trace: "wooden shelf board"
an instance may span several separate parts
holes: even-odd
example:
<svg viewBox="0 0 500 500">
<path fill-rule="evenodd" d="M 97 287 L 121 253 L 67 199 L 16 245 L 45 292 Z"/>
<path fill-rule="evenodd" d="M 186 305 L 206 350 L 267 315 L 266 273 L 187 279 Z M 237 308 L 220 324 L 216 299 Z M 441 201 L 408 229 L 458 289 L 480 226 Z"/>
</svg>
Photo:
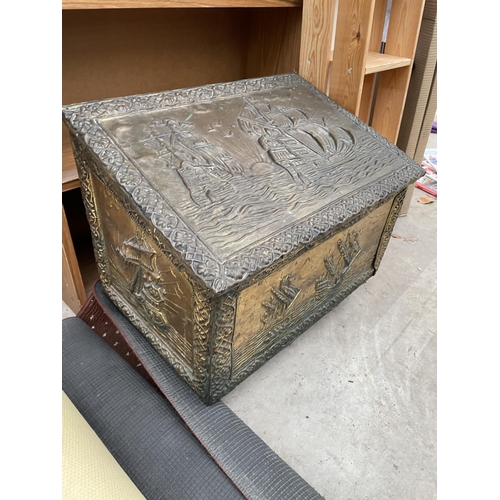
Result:
<svg viewBox="0 0 500 500">
<path fill-rule="evenodd" d="M 189 0 L 107 0 L 103 1 L 95 0 L 62 0 L 62 6 L 63 10 L 99 9 L 116 9 L 139 8 L 176 8 L 237 7 L 298 7 L 302 6 L 302 0 L 197 0 L 193 1 Z"/>
<path fill-rule="evenodd" d="M 78 174 L 74 158 L 72 147 L 70 143 L 62 143 L 62 191 L 64 192 L 73 189 L 78 188 L 80 185 Z"/>
<path fill-rule="evenodd" d="M 402 57 L 395 56 L 388 54 L 382 54 L 375 52 L 369 51 L 367 55 L 365 67 L 365 75 L 371 74 L 398 68 L 409 66 L 412 62 L 411 59 Z"/>
<path fill-rule="evenodd" d="M 62 172 L 62 192 L 68 191 L 80 187 L 80 183 L 76 169 L 73 171 Z"/>
</svg>

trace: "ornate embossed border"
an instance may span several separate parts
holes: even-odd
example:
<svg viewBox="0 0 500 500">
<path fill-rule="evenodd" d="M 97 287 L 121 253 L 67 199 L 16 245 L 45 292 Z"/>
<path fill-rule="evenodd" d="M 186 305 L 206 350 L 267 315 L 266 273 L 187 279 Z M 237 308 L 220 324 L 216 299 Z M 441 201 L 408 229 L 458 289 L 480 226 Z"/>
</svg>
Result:
<svg viewBox="0 0 500 500">
<path fill-rule="evenodd" d="M 319 235 L 327 234 L 340 224 L 387 199 L 396 192 L 400 191 L 423 175 L 423 170 L 403 152 L 363 122 L 331 100 L 308 82 L 295 73 L 231 82 L 166 92 L 140 95 L 70 105 L 63 108 L 63 118 L 73 134 L 84 142 L 103 174 L 98 176 L 108 185 L 115 184 L 129 196 L 138 209 L 169 242 L 178 255 L 209 288 L 216 292 L 223 292 L 268 267 L 282 257 L 316 240 Z M 287 86 L 303 86 L 317 95 L 319 99 L 332 106 L 390 151 L 401 159 L 401 168 L 344 198 L 336 201 L 314 214 L 308 219 L 289 226 L 263 243 L 224 262 L 219 261 L 188 226 L 179 218 L 168 202 L 159 195 L 139 170 L 116 145 L 99 124 L 99 119 L 206 102 L 219 98 L 244 95 Z"/>
<path fill-rule="evenodd" d="M 369 269 L 348 282 L 339 290 L 328 297 L 318 306 L 311 310 L 310 314 L 306 315 L 297 323 L 291 327 L 286 324 L 279 325 L 269 333 L 279 340 L 271 345 L 256 356 L 252 358 L 246 366 L 233 377 L 229 378 L 220 377 L 218 384 L 212 388 L 208 397 L 205 401 L 209 404 L 212 404 L 228 393 L 241 382 L 296 339 L 355 290 L 369 279 L 374 273 L 374 269 Z M 307 309 L 308 305 L 306 302 L 302 308 Z"/>
<path fill-rule="evenodd" d="M 388 246 L 389 241 L 397 219 L 404 201 L 407 189 L 403 189 L 395 198 L 391 207 L 382 235 L 378 248 L 375 259 L 374 264 L 374 268 L 376 272 L 380 265 L 381 260 Z"/>
<path fill-rule="evenodd" d="M 210 383 L 208 371 L 210 352 L 210 346 L 209 338 L 212 327 L 211 320 L 212 301 L 213 297 L 209 290 L 187 273 L 185 267 L 166 245 L 165 241 L 153 234 L 132 208 L 125 197 L 117 198 L 128 214 L 140 228 L 148 233 L 164 254 L 168 257 L 178 270 L 184 273 L 190 284 L 193 292 L 193 364 L 190 371 L 165 344 L 158 339 L 154 331 L 150 328 L 145 320 L 138 314 L 134 310 L 110 282 L 105 240 L 101 230 L 99 219 L 99 211 L 96 205 L 92 184 L 94 180 L 93 175 L 98 181 L 103 182 L 102 177 L 96 167 L 96 161 L 87 148 L 83 146 L 78 138 L 72 137 L 78 171 L 81 182 L 83 198 L 90 227 L 96 261 L 98 267 L 100 280 L 107 295 L 115 302 L 134 325 L 139 329 L 155 348 L 192 387 L 201 396 L 206 398 L 209 390 Z M 115 197 L 114 191 L 110 190 Z"/>
</svg>

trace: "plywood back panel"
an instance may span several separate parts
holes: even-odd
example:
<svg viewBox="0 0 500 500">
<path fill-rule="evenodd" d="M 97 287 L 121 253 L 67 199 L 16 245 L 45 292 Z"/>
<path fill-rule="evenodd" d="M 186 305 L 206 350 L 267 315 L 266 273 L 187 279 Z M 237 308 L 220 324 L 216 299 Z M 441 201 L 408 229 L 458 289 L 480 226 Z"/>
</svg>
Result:
<svg viewBox="0 0 500 500">
<path fill-rule="evenodd" d="M 244 76 L 243 53 L 245 42 L 245 28 L 244 9 L 155 9 L 63 11 L 62 34 L 63 104 L 127 95 L 173 89 L 239 79 Z"/>
<path fill-rule="evenodd" d="M 290 72 L 298 72 L 299 68 L 300 40 L 301 34 L 302 8 L 270 8 L 268 9 L 247 9 L 244 14 L 247 31 L 247 47 L 245 53 L 245 77 L 249 78 L 254 77 L 268 76 Z"/>
<path fill-rule="evenodd" d="M 244 78 L 244 53 L 247 35 L 245 9 L 150 9 L 62 11 L 62 105 L 91 100 L 145 93 L 234 80 Z M 67 127 L 62 126 L 62 137 L 63 149 L 70 151 Z M 72 161 L 63 162 L 63 170 L 69 171 L 75 169 Z"/>
</svg>

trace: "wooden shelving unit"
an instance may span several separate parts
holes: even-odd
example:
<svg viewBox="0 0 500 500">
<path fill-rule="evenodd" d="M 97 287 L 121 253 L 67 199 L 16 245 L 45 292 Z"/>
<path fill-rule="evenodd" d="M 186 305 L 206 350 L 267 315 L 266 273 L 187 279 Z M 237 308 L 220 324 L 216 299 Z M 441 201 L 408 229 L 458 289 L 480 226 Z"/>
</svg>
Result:
<svg viewBox="0 0 500 500">
<path fill-rule="evenodd" d="M 69 142 L 62 144 L 62 191 L 64 192 L 69 190 L 78 188 L 80 185 L 78 175 L 71 145 Z"/>
<path fill-rule="evenodd" d="M 323 91 L 327 93 L 336 0 L 217 0 L 199 1 L 175 0 L 63 0 L 62 7 L 62 98 L 63 104 L 181 88 L 296 71 Z M 62 136 L 63 243 L 63 299 L 76 312 L 85 301 L 93 279 L 98 277 L 86 248 L 79 248 L 79 241 L 89 241 L 81 238 L 82 225 L 70 216 L 78 201 L 70 194 L 80 186 L 67 131 L 63 125 Z"/>
<path fill-rule="evenodd" d="M 387 0 L 351 0 L 339 3 L 329 96 L 334 100 L 369 124 L 390 141 L 396 143 L 408 89 L 423 12 L 425 0 L 393 0 L 388 18 Z M 387 37 L 383 41 L 384 25 L 387 25 Z"/>
<path fill-rule="evenodd" d="M 410 78 L 425 0 L 392 0 L 385 50 L 380 53 L 388 0 L 213 0 L 199 1 L 175 0 L 63 0 L 62 24 L 63 72 L 63 104 L 182 88 L 296 71 L 333 99 L 371 125 L 390 141 L 396 143 Z M 76 312 L 83 303 L 97 274 L 88 250 L 75 248 L 73 235 L 82 230 L 66 214 L 68 207 L 63 204 L 63 298 Z M 67 130 L 62 128 L 62 191 L 67 194 L 80 187 Z"/>
</svg>

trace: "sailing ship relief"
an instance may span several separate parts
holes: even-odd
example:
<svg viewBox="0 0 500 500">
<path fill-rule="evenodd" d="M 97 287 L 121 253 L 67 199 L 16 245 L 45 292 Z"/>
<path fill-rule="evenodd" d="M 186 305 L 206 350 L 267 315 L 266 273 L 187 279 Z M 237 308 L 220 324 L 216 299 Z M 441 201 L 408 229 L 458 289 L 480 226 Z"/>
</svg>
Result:
<svg viewBox="0 0 500 500">
<path fill-rule="evenodd" d="M 185 316 L 182 305 L 184 298 L 184 292 L 172 269 L 168 272 L 170 280 L 164 276 L 165 272 L 161 272 L 157 263 L 157 255 L 155 249 L 150 246 L 147 241 L 139 236 L 135 236 L 123 242 L 121 246 L 117 248 L 117 253 L 126 265 L 132 267 L 133 273 L 128 283 L 128 288 L 138 303 L 142 305 L 144 312 L 156 328 L 155 330 L 163 340 L 167 342 L 168 346 L 177 349 L 184 359 L 189 362 L 192 356 L 190 344 L 185 337 L 174 328 L 171 323 L 173 318 L 179 319 Z"/>
<path fill-rule="evenodd" d="M 273 105 L 254 98 L 246 97 L 245 105 L 238 119 L 241 128 L 256 140 L 272 161 L 284 169 L 295 183 L 299 185 L 310 185 L 318 174 L 318 166 L 323 163 L 327 163 L 334 157 L 338 157 L 350 151 L 354 142 L 354 138 L 350 132 L 340 127 L 334 127 L 335 132 L 327 127 L 325 119 L 310 120 L 304 112 L 298 109 L 279 105 Z"/>
<path fill-rule="evenodd" d="M 254 298 L 265 292 L 264 300 L 260 304 L 260 317 L 260 325 L 255 329 L 245 330 L 244 334 L 237 339 L 234 359 L 234 369 L 236 373 L 245 366 L 248 360 L 252 359 L 275 343 L 280 342 L 280 338 L 299 321 L 306 317 L 319 306 L 339 295 L 356 273 L 350 273 L 363 251 L 359 238 L 362 230 L 350 230 L 336 241 L 335 245 L 330 246 L 328 252 L 321 255 L 323 265 L 313 267 L 314 271 L 311 276 L 307 275 L 309 267 L 303 263 L 299 268 L 301 272 L 293 275 L 290 268 L 264 292 L 263 290 Z"/>
<path fill-rule="evenodd" d="M 361 231 L 352 231 L 347 234 L 345 241 L 339 238 L 337 245 L 342 261 L 342 265 L 335 264 L 335 254 L 325 256 L 324 262 L 326 273 L 321 276 L 316 280 L 315 289 L 315 294 L 316 300 L 320 301 L 335 291 L 342 282 L 344 277 L 351 267 L 353 263 L 360 254 L 362 250 L 358 240 Z"/>
<path fill-rule="evenodd" d="M 227 104 L 227 115 L 220 119 L 216 109 L 193 110 L 188 121 L 171 112 L 167 117 L 157 116 L 141 126 L 141 155 L 154 159 L 155 164 L 167 170 L 168 196 L 176 210 L 208 246 L 223 259 L 232 254 L 248 236 L 248 227 L 254 227 L 259 237 L 264 237 L 283 227 L 284 216 L 286 224 L 324 205 L 333 194 L 351 183 L 355 139 L 351 132 L 342 126 L 330 124 L 325 117 L 315 116 L 309 117 L 306 112 L 292 106 L 282 105 L 280 99 L 270 100 L 261 96 L 236 99 Z M 365 165 L 360 169 L 365 176 Z M 311 116 L 317 112 L 308 110 Z"/>
<path fill-rule="evenodd" d="M 239 127 L 259 145 L 265 153 L 264 158 L 256 156 L 257 163 L 266 163 L 280 167 L 297 186 L 308 186 L 314 182 L 319 173 L 318 166 L 327 164 L 351 151 L 355 139 L 349 131 L 337 126 L 329 129 L 324 118 L 310 120 L 304 112 L 295 108 L 266 103 L 259 99 L 245 97 L 245 103 L 237 120 Z M 150 136 L 143 142 L 157 151 L 158 155 L 166 162 L 169 168 L 175 170 L 188 192 L 193 203 L 199 207 L 206 207 L 213 204 L 226 202 L 237 194 L 241 195 L 251 186 L 252 170 L 245 162 L 236 160 L 230 152 L 221 145 L 214 142 L 209 142 L 206 137 L 195 132 L 195 127 L 192 123 L 166 119 L 152 121 Z M 222 124 L 218 123 L 209 127 L 208 133 L 216 130 Z"/>
<path fill-rule="evenodd" d="M 187 190 L 192 201 L 197 206 L 203 208 L 215 203 L 221 203 L 236 194 L 236 189 L 231 182 L 231 178 L 237 173 L 241 174 L 241 168 L 235 164 L 230 154 L 221 147 L 207 141 L 204 137 L 193 134 L 191 124 L 181 123 L 171 119 L 153 122 L 152 126 L 161 129 L 161 134 L 153 134 L 144 143 L 158 151 L 160 157 L 166 161 L 170 168 L 175 170 Z"/>
<path fill-rule="evenodd" d="M 321 275 L 315 282 L 315 291 L 314 296 L 316 300 L 320 302 L 328 296 L 336 291 L 343 282 L 345 276 L 351 268 L 352 265 L 362 251 L 358 238 L 361 231 L 350 231 L 344 238 L 337 241 L 338 256 L 335 252 L 324 257 L 324 264 L 326 273 Z M 265 311 L 261 317 L 261 320 L 265 327 L 271 327 L 286 317 L 291 311 L 301 292 L 301 288 L 295 284 L 297 277 L 290 275 L 286 275 L 281 278 L 278 288 L 274 286 L 270 288 L 271 296 L 269 299 L 263 301 L 262 305 Z"/>
<path fill-rule="evenodd" d="M 279 287 L 271 287 L 272 296 L 271 300 L 264 301 L 262 305 L 266 310 L 265 314 L 262 316 L 261 321 L 265 324 L 271 323 L 283 317 L 287 311 L 294 303 L 300 293 L 300 288 L 299 288 L 291 283 L 295 280 L 293 276 L 287 275 L 281 279 Z"/>
</svg>

